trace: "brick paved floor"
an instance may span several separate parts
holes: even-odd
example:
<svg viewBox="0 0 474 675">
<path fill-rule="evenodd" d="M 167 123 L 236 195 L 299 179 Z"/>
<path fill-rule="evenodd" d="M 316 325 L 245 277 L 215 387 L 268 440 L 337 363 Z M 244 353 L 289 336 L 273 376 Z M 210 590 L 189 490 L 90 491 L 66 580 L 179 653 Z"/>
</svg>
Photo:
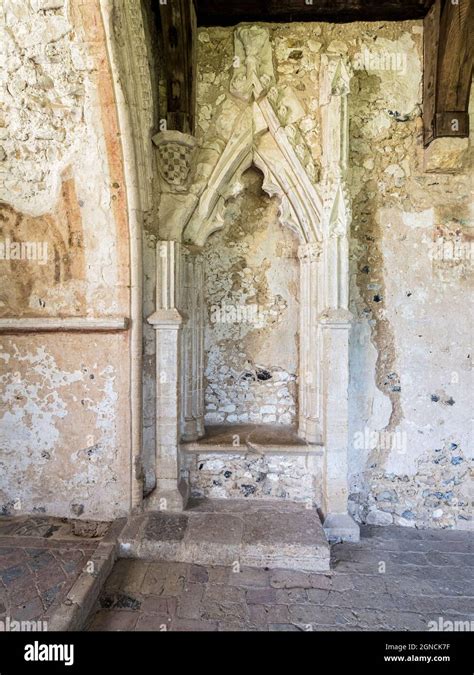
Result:
<svg viewBox="0 0 474 675">
<path fill-rule="evenodd" d="M 48 621 L 55 609 L 61 602 L 98 546 L 100 538 L 76 536 L 73 531 L 73 525 L 65 520 L 43 517 L 29 517 L 11 518 L 1 517 L 0 522 L 0 621 L 5 621 L 8 616 L 11 621 Z"/>
<path fill-rule="evenodd" d="M 162 563 L 122 560 L 117 563 L 104 588 L 97 608 L 90 618 L 87 629 L 97 631 L 161 631 L 217 631 L 240 630 L 248 631 L 355 630 L 429 630 L 428 621 L 474 621 L 474 550 L 472 533 L 443 530 L 421 531 L 409 528 L 364 526 L 360 544 L 340 544 L 332 547 L 332 569 L 330 573 L 311 573 L 245 568 L 238 572 L 223 566 L 199 566 L 182 563 Z"/>
</svg>

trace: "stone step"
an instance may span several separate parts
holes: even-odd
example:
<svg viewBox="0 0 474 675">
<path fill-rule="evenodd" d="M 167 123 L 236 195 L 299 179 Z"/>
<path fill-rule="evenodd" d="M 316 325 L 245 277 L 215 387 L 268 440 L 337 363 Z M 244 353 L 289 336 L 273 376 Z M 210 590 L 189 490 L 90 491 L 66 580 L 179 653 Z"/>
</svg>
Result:
<svg viewBox="0 0 474 675">
<path fill-rule="evenodd" d="M 251 567 L 308 571 L 325 571 L 329 569 L 330 559 L 330 550 L 316 509 L 307 509 L 304 505 L 282 501 L 250 500 L 203 500 L 193 501 L 184 513 L 175 513 L 163 511 L 146 513 L 131 519 L 119 539 L 121 557 L 153 561 L 170 561 L 192 563 L 202 565 L 237 565 Z"/>
</svg>

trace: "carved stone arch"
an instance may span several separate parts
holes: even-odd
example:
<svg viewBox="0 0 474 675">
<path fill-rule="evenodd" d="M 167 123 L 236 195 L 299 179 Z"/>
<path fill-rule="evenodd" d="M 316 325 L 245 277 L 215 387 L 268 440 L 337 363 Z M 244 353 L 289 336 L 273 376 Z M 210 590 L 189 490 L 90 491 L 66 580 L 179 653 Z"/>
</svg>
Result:
<svg viewBox="0 0 474 675">
<path fill-rule="evenodd" d="M 297 214 L 292 205 L 288 197 L 283 190 L 281 186 L 262 155 L 255 151 L 253 158 L 253 163 L 262 173 L 264 177 L 262 188 L 270 197 L 275 197 L 279 198 L 279 220 L 282 225 L 287 227 L 295 233 L 299 237 L 300 241 L 305 241 L 304 234 L 299 223 Z"/>
<path fill-rule="evenodd" d="M 312 241 L 318 241 L 317 232 L 316 228 L 312 228 L 310 221 L 305 212 L 305 207 L 300 198 L 297 192 L 293 189 L 287 173 L 285 165 L 281 164 L 278 171 L 273 167 L 267 154 L 254 148 L 253 159 L 253 163 L 264 175 L 263 189 L 270 196 L 274 196 L 278 197 L 280 202 L 279 217 L 280 223 L 295 232 L 299 238 L 301 243 L 308 243 Z"/>
<path fill-rule="evenodd" d="M 151 136 L 154 120 L 153 89 L 148 58 L 146 34 L 141 0 L 99 0 L 106 37 L 109 62 L 114 84 L 116 107 L 120 130 L 120 140 L 124 163 L 128 225 L 130 233 L 130 257 L 131 261 L 130 302 L 131 325 L 130 332 L 131 353 L 130 359 L 131 439 L 131 465 L 132 469 L 131 504 L 133 509 L 141 509 L 143 504 L 144 473 L 143 468 L 142 402 L 143 370 L 142 366 L 143 284 L 142 263 L 143 259 L 142 240 L 145 214 L 154 208 L 153 179 L 153 154 Z"/>
<path fill-rule="evenodd" d="M 280 200 L 280 216 L 282 224 L 286 225 L 296 232 L 302 242 L 320 241 L 322 237 L 321 217 L 322 213 L 322 201 L 316 189 L 311 183 L 286 136 L 285 150 L 280 147 L 283 131 L 270 105 L 264 115 L 258 103 L 244 111 L 235 127 L 239 130 L 231 136 L 208 181 L 183 232 L 183 242 L 202 246 L 210 235 L 222 226 L 222 214 L 226 199 L 236 194 L 232 186 L 237 185 L 243 172 L 253 165 L 262 171 L 264 177 L 263 190 L 271 196 L 277 196 Z M 265 120 L 265 115 L 273 117 L 269 125 Z"/>
</svg>

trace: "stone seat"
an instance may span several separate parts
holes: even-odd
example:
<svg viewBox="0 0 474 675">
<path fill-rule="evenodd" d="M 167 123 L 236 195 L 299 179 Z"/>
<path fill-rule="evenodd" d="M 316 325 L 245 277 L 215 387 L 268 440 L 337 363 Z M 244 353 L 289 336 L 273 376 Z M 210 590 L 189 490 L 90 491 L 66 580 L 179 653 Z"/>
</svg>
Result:
<svg viewBox="0 0 474 675">
<path fill-rule="evenodd" d="M 310 444 L 298 437 L 297 430 L 295 426 L 239 424 L 240 425 L 212 425 L 206 426 L 206 433 L 204 437 L 196 441 L 181 442 L 181 450 L 186 453 L 214 453 L 218 452 L 245 453 L 251 451 L 258 452 L 263 454 L 284 453 L 302 455 L 310 454 L 317 455 L 323 455 L 323 444 Z"/>
</svg>

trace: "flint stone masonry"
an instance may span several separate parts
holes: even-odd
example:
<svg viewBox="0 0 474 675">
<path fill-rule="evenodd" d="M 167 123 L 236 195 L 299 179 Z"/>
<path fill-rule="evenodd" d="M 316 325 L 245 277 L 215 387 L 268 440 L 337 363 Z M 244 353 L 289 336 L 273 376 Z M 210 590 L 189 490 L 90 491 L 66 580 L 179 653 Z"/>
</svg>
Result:
<svg viewBox="0 0 474 675">
<path fill-rule="evenodd" d="M 309 456 L 279 455 L 277 450 L 261 455 L 255 452 L 234 454 L 230 453 L 211 453 L 195 454 L 186 457 L 185 464 L 188 471 L 193 496 L 198 497 L 238 499 L 238 498 L 267 499 L 275 498 L 302 501 L 312 504 L 320 502 L 321 464 L 319 457 Z"/>
<path fill-rule="evenodd" d="M 316 506 L 321 503 L 321 498 L 323 450 L 321 446 L 310 446 L 297 437 L 295 428 L 277 425 L 239 425 L 235 426 L 221 425 L 208 427 L 206 436 L 198 442 L 182 444 L 183 458 L 183 469 L 191 486 L 192 496 L 214 499 L 286 499 Z"/>
</svg>

